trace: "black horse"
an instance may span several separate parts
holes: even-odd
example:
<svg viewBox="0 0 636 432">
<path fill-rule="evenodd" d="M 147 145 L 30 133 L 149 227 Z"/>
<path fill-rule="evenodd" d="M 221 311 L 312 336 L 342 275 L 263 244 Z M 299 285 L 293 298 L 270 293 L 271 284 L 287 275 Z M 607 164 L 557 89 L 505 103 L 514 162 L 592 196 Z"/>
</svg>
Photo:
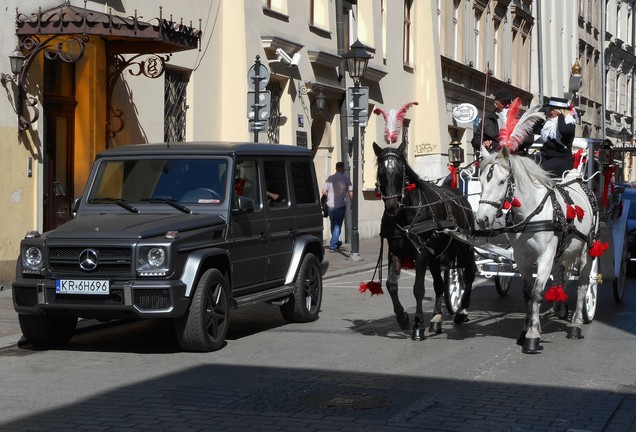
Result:
<svg viewBox="0 0 636 432">
<path fill-rule="evenodd" d="M 442 321 L 442 301 L 445 285 L 442 273 L 443 267 L 456 266 L 463 270 L 465 289 L 453 321 L 458 324 L 467 322 L 471 291 L 476 272 L 474 250 L 471 245 L 457 240 L 443 231 L 459 229 L 465 233 L 473 230 L 474 217 L 469 201 L 454 189 L 439 186 L 421 179 L 407 163 L 404 156 L 405 142 L 396 149 L 389 147 L 383 149 L 374 142 L 373 146 L 377 159 L 377 178 L 379 190 L 385 206 L 381 224 L 381 237 L 387 240 L 388 246 L 389 274 L 385 285 L 390 294 L 397 320 L 402 330 L 407 330 L 411 325 L 409 316 L 399 301 L 398 292 L 398 281 L 400 270 L 405 263 L 414 262 L 416 275 L 413 291 L 416 301 L 415 321 L 412 326 L 414 339 L 421 339 L 423 335 L 422 327 L 424 322 L 422 307 L 425 290 L 425 272 L 429 267 L 434 283 L 435 303 L 429 331 L 436 334 L 441 333 Z"/>
</svg>

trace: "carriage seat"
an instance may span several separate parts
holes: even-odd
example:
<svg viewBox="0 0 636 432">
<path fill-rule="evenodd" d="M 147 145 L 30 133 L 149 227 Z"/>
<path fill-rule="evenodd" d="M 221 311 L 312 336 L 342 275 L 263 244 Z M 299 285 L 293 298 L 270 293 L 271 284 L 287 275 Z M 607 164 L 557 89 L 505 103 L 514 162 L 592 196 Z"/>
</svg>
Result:
<svg viewBox="0 0 636 432">
<path fill-rule="evenodd" d="M 627 189 L 621 194 L 621 198 L 625 201 L 630 201 L 629 209 L 627 217 L 627 234 L 630 234 L 636 232 L 636 189 Z"/>
</svg>

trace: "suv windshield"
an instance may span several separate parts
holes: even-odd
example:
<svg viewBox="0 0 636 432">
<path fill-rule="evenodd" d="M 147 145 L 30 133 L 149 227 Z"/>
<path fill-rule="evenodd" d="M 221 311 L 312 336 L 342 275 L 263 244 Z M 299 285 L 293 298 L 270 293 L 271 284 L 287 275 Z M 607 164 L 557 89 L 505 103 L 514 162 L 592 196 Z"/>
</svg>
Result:
<svg viewBox="0 0 636 432">
<path fill-rule="evenodd" d="M 99 165 L 88 199 L 88 203 L 156 203 L 177 202 L 183 204 L 220 204 L 226 199 L 228 160 L 220 158 L 194 158 L 192 159 L 159 159 L 117 160 L 103 160 Z"/>
</svg>

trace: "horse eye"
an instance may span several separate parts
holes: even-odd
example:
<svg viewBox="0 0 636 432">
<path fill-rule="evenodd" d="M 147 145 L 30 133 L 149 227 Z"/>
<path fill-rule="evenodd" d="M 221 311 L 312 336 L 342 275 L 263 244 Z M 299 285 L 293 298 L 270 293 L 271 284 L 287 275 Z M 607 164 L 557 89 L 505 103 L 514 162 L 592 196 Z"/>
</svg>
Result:
<svg viewBox="0 0 636 432">
<path fill-rule="evenodd" d="M 505 180 L 501 180 L 499 183 L 499 185 L 504 185 L 505 184 Z"/>
</svg>

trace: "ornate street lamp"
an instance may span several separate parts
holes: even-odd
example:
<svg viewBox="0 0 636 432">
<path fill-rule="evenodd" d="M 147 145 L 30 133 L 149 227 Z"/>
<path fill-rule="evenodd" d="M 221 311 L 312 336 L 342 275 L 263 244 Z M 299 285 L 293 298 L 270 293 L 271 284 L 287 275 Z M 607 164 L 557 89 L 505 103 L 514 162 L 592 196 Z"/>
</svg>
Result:
<svg viewBox="0 0 636 432">
<path fill-rule="evenodd" d="M 16 47 L 15 51 L 9 56 L 11 71 L 15 77 L 19 76 L 22 70 L 25 59 L 25 57 L 19 49 L 20 48 Z"/>
<path fill-rule="evenodd" d="M 372 57 L 367 51 L 365 46 L 358 40 L 351 45 L 350 49 L 344 56 L 347 62 L 347 66 L 348 72 L 355 85 L 359 85 L 366 72 L 369 61 Z"/>
<path fill-rule="evenodd" d="M 352 183 L 354 194 L 351 206 L 352 214 L 351 245 L 351 259 L 355 261 L 363 260 L 359 252 L 359 243 L 358 220 L 359 203 L 358 166 L 360 139 L 360 112 L 363 108 L 359 106 L 360 97 L 361 95 L 360 82 L 366 72 L 369 61 L 372 57 L 361 42 L 358 40 L 351 45 L 350 50 L 342 56 L 346 59 L 348 72 L 354 83 L 352 91 L 354 105 L 352 110 L 354 131 L 353 144 L 353 162 Z"/>
<path fill-rule="evenodd" d="M 621 141 L 622 141 L 623 145 L 624 147 L 625 145 L 625 143 L 631 139 L 631 135 L 627 129 L 624 126 L 620 132 L 619 132 L 618 136 Z"/>
</svg>

